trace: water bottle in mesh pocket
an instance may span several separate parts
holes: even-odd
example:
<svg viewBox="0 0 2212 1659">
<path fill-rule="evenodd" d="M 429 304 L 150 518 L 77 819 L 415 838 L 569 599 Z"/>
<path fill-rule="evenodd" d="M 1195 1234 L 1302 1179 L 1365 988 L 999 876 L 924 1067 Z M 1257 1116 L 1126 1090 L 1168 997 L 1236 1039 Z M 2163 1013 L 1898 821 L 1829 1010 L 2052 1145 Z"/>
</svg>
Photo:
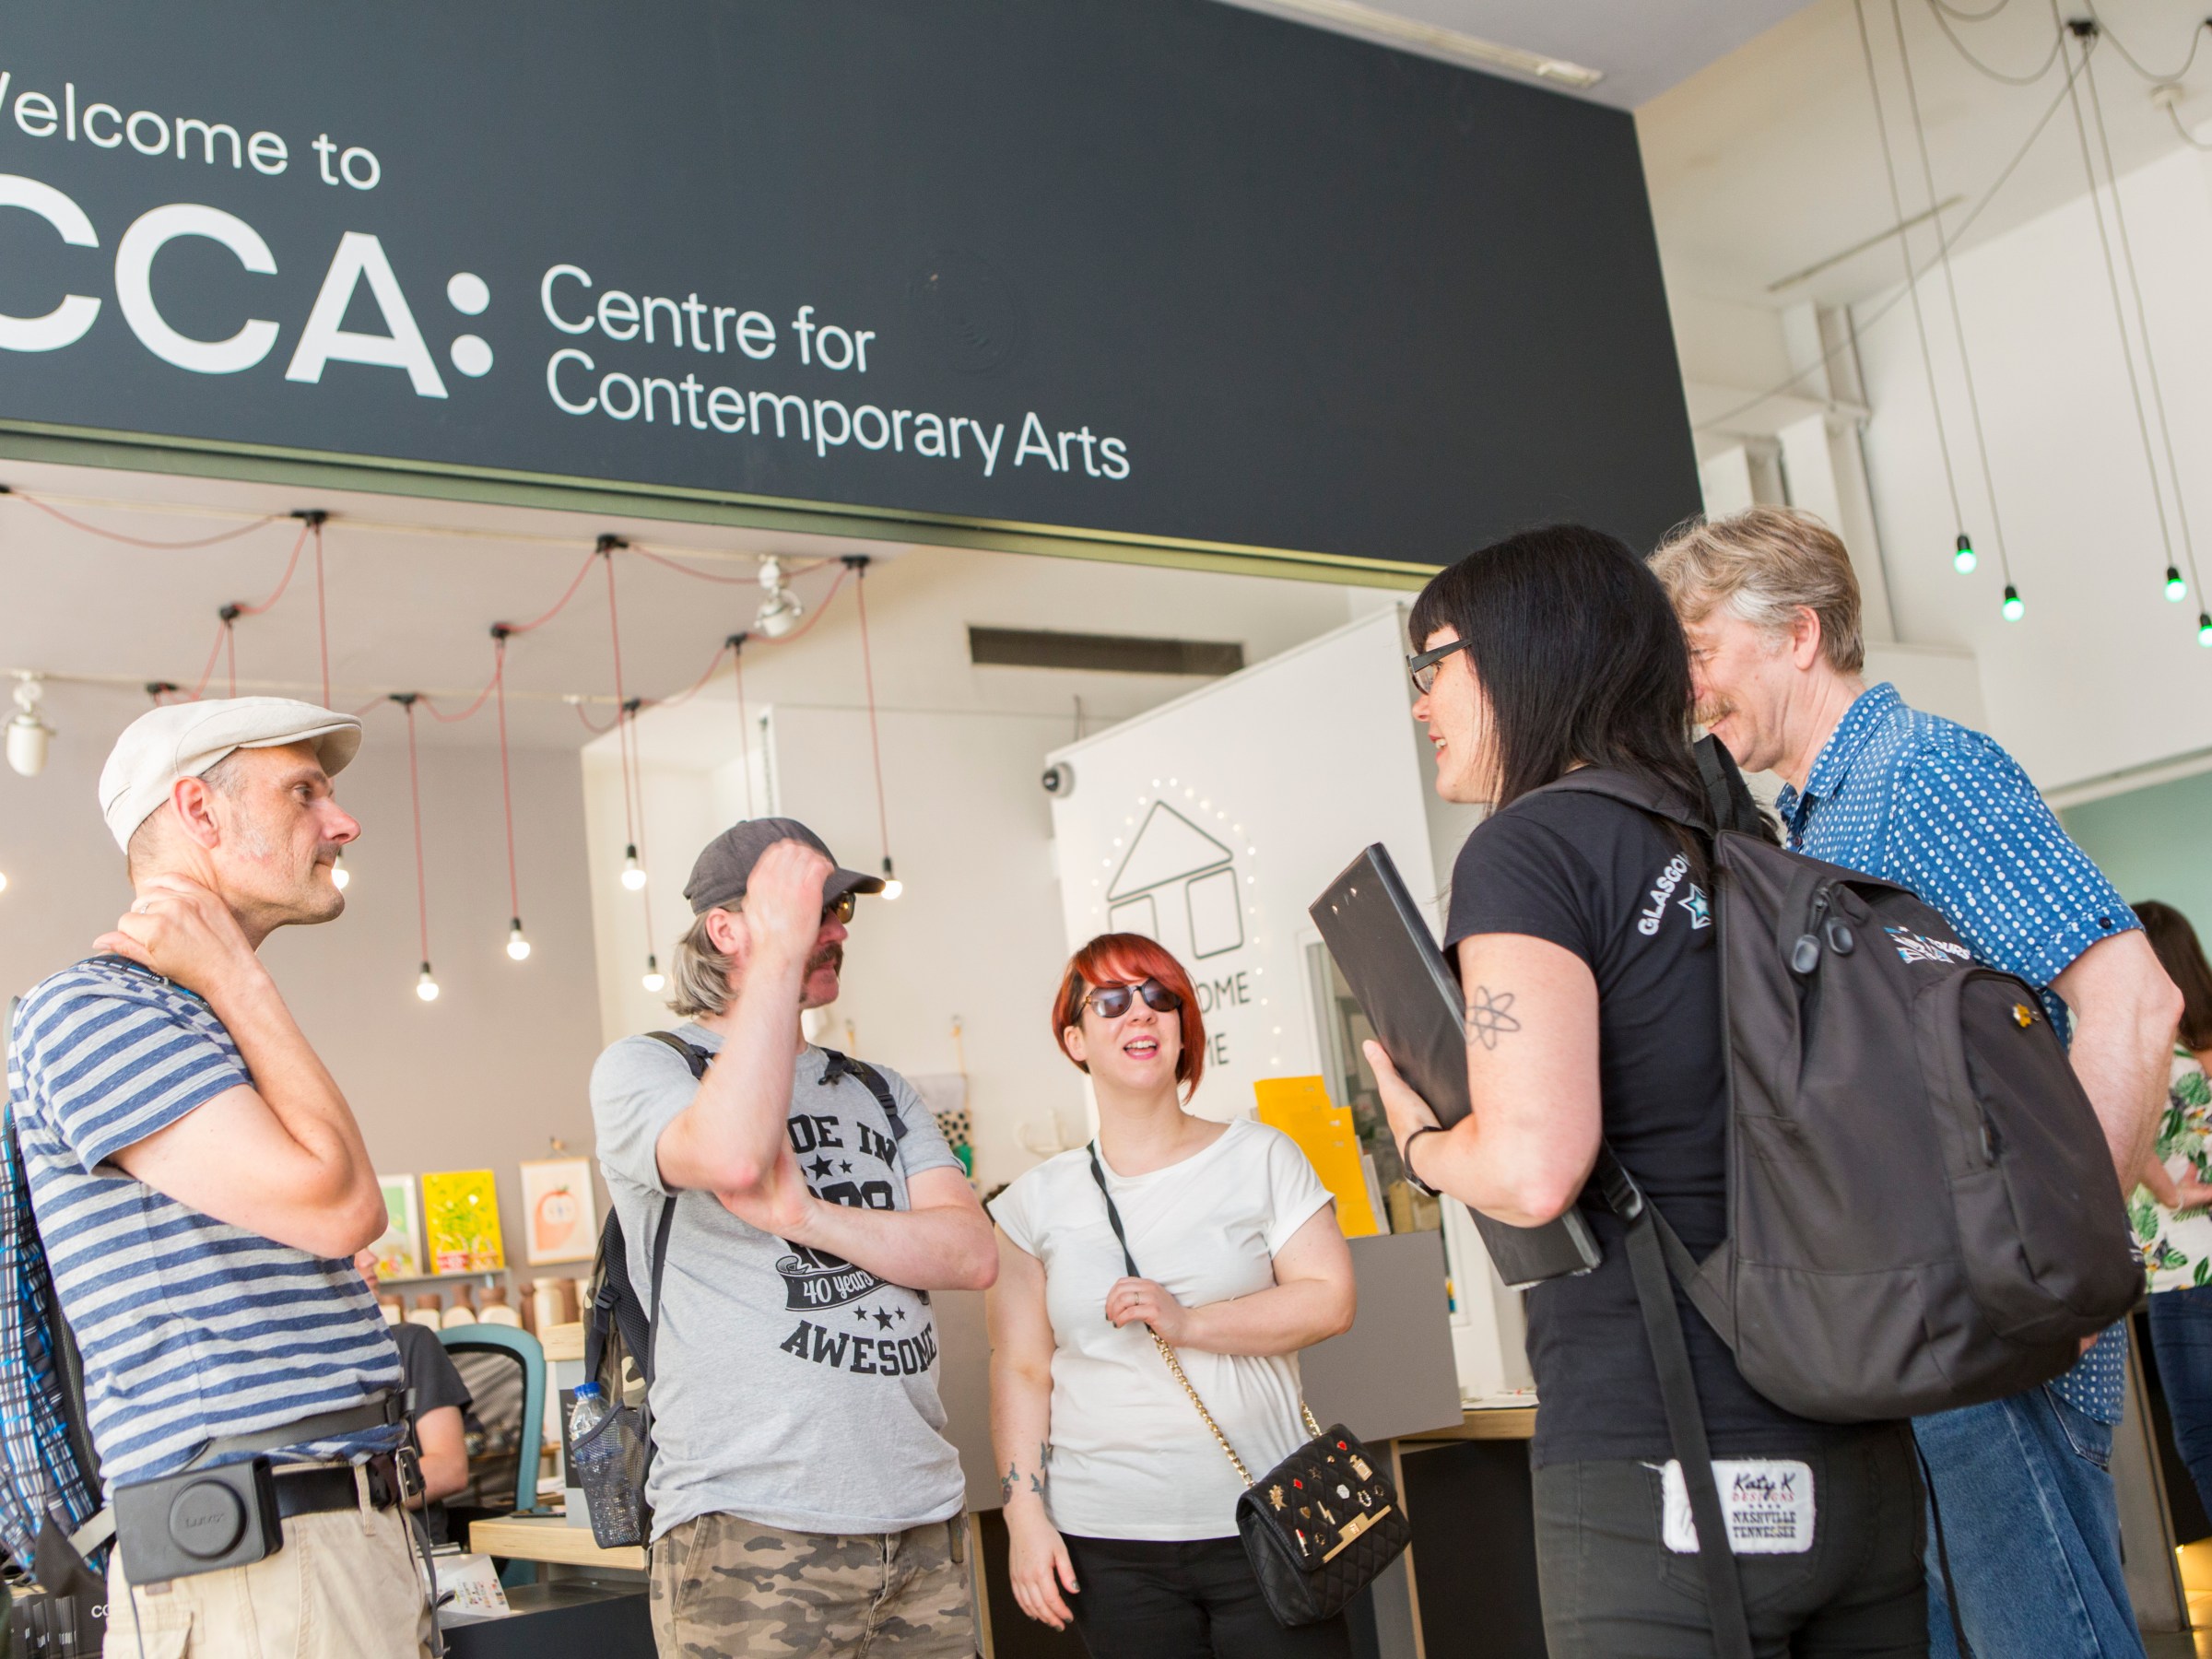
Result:
<svg viewBox="0 0 2212 1659">
<path fill-rule="evenodd" d="M 620 1406 L 606 1414 L 572 1444 L 577 1479 L 587 1499 L 594 1542 L 602 1547 L 635 1547 L 644 1544 L 647 1510 L 643 1497 L 648 1464 L 648 1436 L 641 1410 Z"/>
</svg>

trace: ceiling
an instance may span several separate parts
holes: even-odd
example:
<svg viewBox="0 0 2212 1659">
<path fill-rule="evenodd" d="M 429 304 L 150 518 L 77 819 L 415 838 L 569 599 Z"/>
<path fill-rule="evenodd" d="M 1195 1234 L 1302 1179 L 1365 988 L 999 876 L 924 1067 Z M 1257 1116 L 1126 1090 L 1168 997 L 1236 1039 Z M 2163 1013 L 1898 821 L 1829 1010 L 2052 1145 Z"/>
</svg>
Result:
<svg viewBox="0 0 2212 1659">
<path fill-rule="evenodd" d="M 810 609 L 839 573 L 833 559 L 847 551 L 896 559 L 908 549 L 882 543 L 329 491 L 13 462 L 1 478 L 15 493 L 0 496 L 0 592 L 36 602 L 0 603 L 0 677 L 27 669 L 53 677 L 44 700 L 48 724 L 109 735 L 149 701 L 144 685 L 157 679 L 225 695 L 232 669 L 217 651 L 224 604 L 262 605 L 277 588 L 300 533 L 291 511 L 312 504 L 330 512 L 324 550 L 333 704 L 356 711 L 396 691 L 422 690 L 448 715 L 470 709 L 492 674 L 491 624 L 526 621 L 551 608 L 587 564 L 599 534 L 629 539 L 616 566 L 627 695 L 663 700 L 697 682 L 722 640 L 748 627 L 759 604 L 758 557 L 781 552 L 797 572 L 791 585 Z M 517 746 L 575 747 L 612 720 L 614 669 L 605 574 L 592 570 L 557 618 L 510 643 L 506 713 Z M 233 624 L 236 688 L 320 700 L 322 676 L 311 543 L 276 605 Z M 461 723 L 418 718 L 426 742 L 491 745 L 496 736 L 493 705 Z M 708 582 L 653 560 L 649 552 L 723 580 Z M 229 540 L 197 549 L 174 545 L 235 532 Z M 137 547 L 110 539 L 118 535 L 162 546 Z"/>
<path fill-rule="evenodd" d="M 1807 0 L 1377 0 L 1371 5 L 1333 0 L 1229 0 L 1236 4 L 1434 55 L 1450 56 L 1390 26 L 1397 18 L 1480 41 L 1559 58 L 1602 72 L 1603 77 L 1581 95 L 1620 109 L 1634 109 L 1802 8 Z"/>
<path fill-rule="evenodd" d="M 1848 304 L 1899 286 L 1897 241 L 1888 239 L 1801 282 L 1775 285 L 1895 226 L 1853 0 L 1818 0 L 1639 108 L 1638 124 L 1670 291 L 1774 309 L 1804 300 Z M 1939 16 L 1935 0 L 1864 0 L 1906 217 L 1929 205 L 1912 125 L 1894 19 L 1900 20 L 1926 132 L 1937 200 L 1962 198 L 1943 219 L 1957 246 L 1971 246 L 2085 194 L 2080 142 L 2062 93 L 2065 72 L 2053 65 L 2030 86 L 2004 84 L 1969 64 L 1960 43 L 1991 69 L 2025 76 L 2047 62 L 2057 29 L 2048 0 L 2002 0 L 1983 22 L 1958 21 L 1958 12 L 1989 10 L 1989 0 Z M 2205 33 L 2202 0 L 2099 0 L 2094 9 L 2109 34 L 2091 60 L 2117 165 L 2123 175 L 2183 145 L 2168 112 L 2151 102 L 2149 78 L 2128 66 L 2120 47 L 2159 74 L 2178 68 Z M 2195 56 L 2177 113 L 2191 125 L 2212 116 L 2212 49 Z M 2021 161 L 1963 237 L 1959 228 L 2017 154 Z M 2055 113 L 2022 155 L 2024 140 L 2054 104 Z M 2065 0 L 2065 16 L 2088 16 L 2088 0 Z M 1935 255 L 1932 235 L 1916 242 L 1916 262 Z"/>
</svg>

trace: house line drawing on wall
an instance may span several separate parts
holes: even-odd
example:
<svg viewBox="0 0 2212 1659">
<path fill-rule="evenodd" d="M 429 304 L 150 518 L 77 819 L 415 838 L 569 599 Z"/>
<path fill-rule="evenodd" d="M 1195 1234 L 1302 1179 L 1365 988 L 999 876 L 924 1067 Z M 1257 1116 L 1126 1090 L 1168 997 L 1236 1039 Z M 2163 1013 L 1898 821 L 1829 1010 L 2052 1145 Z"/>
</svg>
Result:
<svg viewBox="0 0 2212 1659">
<path fill-rule="evenodd" d="M 1246 942 L 1233 851 L 1166 803 L 1155 801 L 1108 888 L 1109 925 L 1112 931 L 1138 933 L 1173 947 L 1162 933 L 1161 904 L 1167 904 L 1171 918 L 1178 896 L 1187 926 L 1192 959 L 1204 959 L 1240 948 Z"/>
</svg>

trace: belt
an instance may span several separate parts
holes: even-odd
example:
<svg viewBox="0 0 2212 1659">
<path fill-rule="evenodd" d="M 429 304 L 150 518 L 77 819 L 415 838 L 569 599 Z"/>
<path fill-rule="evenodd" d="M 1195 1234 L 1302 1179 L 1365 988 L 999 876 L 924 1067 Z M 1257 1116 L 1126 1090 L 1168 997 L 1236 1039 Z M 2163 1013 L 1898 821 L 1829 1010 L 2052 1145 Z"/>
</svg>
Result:
<svg viewBox="0 0 2212 1659">
<path fill-rule="evenodd" d="M 279 1516 L 288 1519 L 298 1515 L 355 1509 L 360 1501 L 353 1466 L 278 1467 L 273 1472 Z M 366 1460 L 371 1505 L 380 1511 L 392 1507 L 400 1498 L 394 1453 L 382 1453 Z"/>
</svg>

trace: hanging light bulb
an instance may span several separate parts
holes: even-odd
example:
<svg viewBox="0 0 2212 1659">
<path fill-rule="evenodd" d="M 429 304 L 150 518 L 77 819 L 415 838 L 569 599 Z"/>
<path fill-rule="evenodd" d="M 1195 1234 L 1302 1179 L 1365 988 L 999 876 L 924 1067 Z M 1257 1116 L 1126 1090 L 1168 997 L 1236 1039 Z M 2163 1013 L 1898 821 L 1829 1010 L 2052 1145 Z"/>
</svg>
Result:
<svg viewBox="0 0 2212 1659">
<path fill-rule="evenodd" d="M 335 887 L 343 892 L 349 885 L 351 874 L 344 863 L 342 851 L 335 855 L 331 868 L 331 877 Z"/>
<path fill-rule="evenodd" d="M 885 883 L 881 895 L 886 900 L 897 900 L 903 891 L 903 884 L 895 875 L 891 858 L 887 853 L 882 863 L 883 878 Z"/>
<path fill-rule="evenodd" d="M 802 604 L 787 588 L 780 559 L 771 556 L 760 563 L 758 579 L 765 594 L 754 623 L 755 629 L 768 638 L 779 638 L 792 631 L 801 618 L 804 609 Z"/>
<path fill-rule="evenodd" d="M 4 872 L 0 872 L 0 893 L 4 893 L 6 889 L 8 884 L 7 877 Z"/>
<path fill-rule="evenodd" d="M 531 945 L 524 934 L 522 923 L 518 917 L 511 920 L 510 933 L 505 948 L 511 959 L 520 962 L 527 959 L 531 953 Z"/>
<path fill-rule="evenodd" d="M 2024 604 L 2014 585 L 2008 583 L 2005 588 L 2001 609 L 2001 613 L 2006 621 L 2018 621 L 2024 613 Z"/>
<path fill-rule="evenodd" d="M 425 1004 L 434 1002 L 440 995 L 440 987 L 433 976 L 430 964 L 425 960 L 421 966 L 415 994 Z"/>
<path fill-rule="evenodd" d="M 2200 612 L 2197 627 L 2197 636 L 2200 645 L 2212 649 L 2212 614 Z"/>
<path fill-rule="evenodd" d="M 625 888 L 634 891 L 641 889 L 647 885 L 647 874 L 640 863 L 636 846 L 630 843 L 626 849 L 626 854 L 620 878 Z"/>
<path fill-rule="evenodd" d="M 20 673 L 13 696 L 18 712 L 6 724 L 6 751 L 8 766 L 20 776 L 38 776 L 45 767 L 53 730 L 44 724 L 38 714 L 38 705 L 43 694 L 43 683 L 38 675 Z"/>
<path fill-rule="evenodd" d="M 641 982 L 644 991 L 656 994 L 665 988 L 666 982 L 665 977 L 659 969 L 656 956 L 649 953 L 646 969 Z"/>
<path fill-rule="evenodd" d="M 2164 582 L 2164 593 L 2168 602 L 2180 603 L 2187 594 L 2187 585 L 2177 567 L 2171 565 L 2166 570 Z"/>
<path fill-rule="evenodd" d="M 1978 557 L 1967 534 L 1960 532 L 1957 537 L 1953 561 L 1955 570 L 1961 574 L 1970 574 L 1977 568 Z"/>
</svg>

